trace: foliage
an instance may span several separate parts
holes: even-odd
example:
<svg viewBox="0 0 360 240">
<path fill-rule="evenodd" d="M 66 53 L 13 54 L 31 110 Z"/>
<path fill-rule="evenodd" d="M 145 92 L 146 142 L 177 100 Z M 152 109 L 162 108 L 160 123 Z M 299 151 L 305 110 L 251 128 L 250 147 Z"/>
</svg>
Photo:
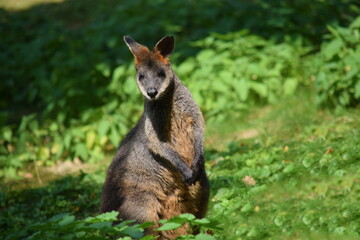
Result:
<svg viewBox="0 0 360 240">
<path fill-rule="evenodd" d="M 260 135 L 254 139 L 231 141 L 225 150 L 215 149 L 206 151 L 207 170 L 210 180 L 212 194 L 207 219 L 198 220 L 187 214 L 162 222 L 161 230 L 177 228 L 185 222 L 201 228 L 200 234 L 195 236 L 190 235 L 179 239 L 301 239 L 359 239 L 360 233 L 358 200 L 360 192 L 358 181 L 360 165 L 359 136 L 360 127 L 359 110 L 340 112 L 333 116 L 327 112 L 317 111 L 314 105 L 306 104 L 312 100 L 305 96 L 298 96 L 294 99 L 288 98 L 281 104 L 273 105 L 271 111 L 251 121 L 246 129 L 256 127 Z M 105 238 L 124 230 L 131 226 L 126 224 L 111 230 L 107 236 L 103 234 L 109 230 L 109 219 L 96 215 L 99 203 L 101 187 L 105 177 L 105 170 L 90 173 L 82 173 L 78 176 L 66 177 L 39 188 L 20 190 L 3 189 L 0 194 L 1 204 L 0 226 L 5 239 L 18 239 L 32 236 L 44 239 L 63 238 L 71 238 L 74 234 L 81 238 L 92 236 Z M 240 134 L 242 130 L 236 130 L 227 124 L 232 130 L 233 138 Z M 89 215 L 98 220 L 99 224 L 92 225 L 89 221 Z M 140 233 L 143 226 L 136 226 L 131 233 Z M 203 234 L 209 229 L 213 230 L 213 237 Z M 265 109 L 252 110 L 257 115 Z M 298 105 L 300 99 L 304 101 Z M 222 144 L 219 139 L 217 145 Z M 251 120 L 251 115 L 246 117 Z M 81 232 L 86 229 L 85 234 Z"/>
<path fill-rule="evenodd" d="M 315 48 L 319 43 L 326 24 L 344 25 L 359 12 L 359 8 L 351 0 L 337 1 L 298 1 L 294 2 L 258 1 L 242 3 L 234 1 L 190 1 L 185 9 L 182 1 L 152 1 L 142 0 L 120 3 L 110 0 L 104 2 L 77 0 L 55 4 L 41 5 L 20 11 L 0 10 L 1 37 L 0 52 L 0 76 L 2 83 L 0 90 L 0 178 L 22 178 L 26 172 L 25 166 L 34 168 L 51 165 L 60 160 L 91 162 L 96 162 L 115 149 L 123 136 L 139 117 L 142 107 L 140 95 L 134 80 L 134 70 L 130 63 L 130 54 L 121 39 L 122 35 L 129 34 L 147 45 L 151 45 L 166 33 L 175 33 L 177 38 L 177 50 L 172 59 L 178 75 L 186 82 L 204 112 L 207 121 L 221 121 L 242 109 L 261 103 L 273 103 L 279 97 L 292 94 L 307 78 L 302 55 L 308 51 L 307 45 Z M 138 14 L 138 9 L 153 9 Z M 233 32 L 225 34 L 208 34 L 212 31 L 219 33 Z M 157 20 L 147 24 L 155 15 Z M 194 47 L 188 46 L 196 39 Z"/>
<path fill-rule="evenodd" d="M 359 110 L 353 114 L 342 115 L 335 117 L 317 113 L 305 107 L 290 109 L 295 102 L 289 101 L 285 112 L 283 107 L 271 113 L 265 118 L 270 127 L 263 128 L 263 136 L 257 139 L 230 143 L 227 150 L 219 152 L 215 151 L 208 153 L 207 158 L 211 167 L 208 172 L 212 180 L 213 195 L 209 217 L 217 219 L 224 230 L 223 234 L 225 239 L 310 239 L 307 233 L 312 234 L 311 239 L 338 239 L 342 236 L 346 239 L 359 239 L 360 235 L 359 215 L 360 209 L 357 204 L 360 191 L 358 182 L 360 162 L 359 137 Z M 267 118 L 282 123 L 277 126 Z M 257 126 L 262 124 L 258 121 Z"/>
<path fill-rule="evenodd" d="M 195 45 L 204 48 L 194 57 L 189 57 L 178 66 L 174 66 L 176 72 L 187 84 L 196 100 L 201 107 L 208 121 L 220 121 L 241 110 L 260 103 L 275 103 L 279 97 L 293 94 L 298 87 L 305 82 L 300 56 L 306 51 L 304 48 L 286 43 L 276 44 L 244 31 L 225 35 L 213 35 L 195 43 Z M 47 121 L 43 127 L 35 113 L 23 117 L 19 128 L 14 129 L 9 126 L 2 129 L 2 169 L 0 173 L 0 177 L 16 177 L 23 174 L 17 170 L 30 161 L 39 166 L 50 165 L 60 158 L 72 160 L 78 158 L 85 162 L 92 162 L 102 159 L 107 152 L 114 149 L 118 144 L 120 140 L 140 115 L 142 106 L 139 95 L 133 93 L 138 92 L 134 79 L 135 74 L 132 65 L 120 65 L 114 70 L 106 91 L 117 98 L 112 99 L 101 107 L 84 110 L 79 119 L 72 119 L 67 125 L 66 111 L 61 111 L 55 120 Z M 11 157 L 11 163 L 7 160 Z"/>
<path fill-rule="evenodd" d="M 112 239 L 115 237 L 120 240 L 140 239 L 145 240 L 157 239 L 155 237 L 147 236 L 144 237 L 144 229 L 154 224 L 152 223 L 134 224 L 135 220 L 122 221 L 113 225 L 118 219 L 117 218 L 118 212 L 114 211 L 112 212 L 104 213 L 99 215 L 81 220 L 76 220 L 75 216 L 68 214 L 60 214 L 55 216 L 44 222 L 31 224 L 32 225 L 26 227 L 25 230 L 14 233 L 6 237 L 7 240 L 12 239 L 60 239 Z M 158 230 L 171 230 L 176 229 L 186 223 L 197 226 L 201 229 L 206 228 L 203 226 L 211 226 L 209 220 L 205 219 L 196 219 L 192 214 L 184 214 L 172 219 L 162 221 L 163 225 Z M 199 234 L 195 236 L 190 235 L 178 238 L 180 239 L 211 240 L 216 239 L 206 234 Z"/>
<path fill-rule="evenodd" d="M 76 220 L 75 216 L 68 214 L 60 214 L 55 216 L 44 222 L 31 224 L 32 225 L 26 227 L 25 230 L 14 233 L 6 237 L 5 240 L 14 239 L 60 239 L 112 239 L 125 240 L 138 239 L 147 240 L 156 239 L 156 237 L 144 236 L 144 229 L 153 225 L 153 223 L 134 224 L 135 220 L 124 221 L 114 224 L 118 220 L 117 218 L 118 212 L 114 211 L 81 220 Z M 163 224 L 158 230 L 171 230 L 176 229 L 186 223 L 204 229 L 204 226 L 211 226 L 209 220 L 205 219 L 196 219 L 192 214 L 184 214 L 169 220 L 163 220 Z M 179 239 L 198 240 L 214 240 L 215 238 L 205 234 L 199 234 L 195 236 L 191 235 L 177 238 Z M 177 226 L 173 226 L 175 222 Z"/>
<path fill-rule="evenodd" d="M 151 223 L 147 223 L 134 225 L 132 221 L 125 221 L 118 223 L 113 228 L 112 223 L 117 220 L 117 212 L 108 213 L 100 215 L 95 215 L 98 211 L 101 186 L 105 177 L 104 175 L 105 171 L 88 174 L 81 172 L 80 176 L 73 177 L 69 176 L 52 182 L 46 187 L 17 191 L 10 191 L 4 187 L 0 193 L 2 214 L 0 216 L 0 226 L 2 230 L 0 235 L 2 239 L 65 239 L 113 239 L 113 236 L 124 237 L 119 239 L 131 239 L 125 237 L 128 236 L 132 239 L 153 239 L 155 238 L 143 237 L 143 232 L 144 228 L 151 226 Z M 193 227 L 199 228 L 199 234 L 181 237 L 181 239 L 214 240 L 211 236 L 206 235 L 207 230 L 220 231 L 215 220 L 201 219 L 196 219 L 192 214 L 183 214 L 168 220 L 161 220 L 162 225 L 159 230 L 163 230 L 176 229 L 186 223 Z M 85 217 L 90 215 L 94 215 L 93 217 Z"/>
<path fill-rule="evenodd" d="M 112 223 L 117 220 L 118 212 L 110 212 L 94 217 L 89 217 L 83 220 L 76 220 L 74 216 L 69 214 L 63 214 L 57 215 L 46 221 L 41 223 L 35 223 L 27 227 L 26 230 L 21 231 L 9 236 L 4 239 L 17 239 L 21 238 L 26 239 L 111 239 L 115 236 L 119 239 L 127 240 L 130 239 L 138 239 L 143 236 L 143 229 L 138 225 L 128 225 L 133 221 L 124 221 L 112 227 Z M 28 236 L 28 232 L 34 232 Z"/>
<path fill-rule="evenodd" d="M 193 44 L 203 49 L 195 57 L 187 59 L 178 66 L 177 71 L 182 78 L 185 79 L 195 98 L 201 107 L 207 119 L 212 120 L 215 116 L 223 119 L 233 115 L 238 111 L 260 103 L 273 103 L 277 101 L 279 97 L 293 94 L 300 84 L 305 83 L 301 56 L 305 53 L 305 49 L 295 43 L 290 44 L 285 42 L 277 44 L 255 35 L 249 35 L 247 31 L 241 31 L 223 35 L 214 34 Z"/>
<path fill-rule="evenodd" d="M 348 28 L 340 27 L 334 27 L 328 26 L 329 30 L 331 33 L 328 37 L 330 41 L 323 43 L 321 49 L 320 56 L 319 71 L 316 78 L 317 96 L 318 96 L 317 101 L 320 104 L 333 107 L 334 106 L 340 106 L 344 107 L 355 106 L 360 103 L 360 16 L 355 20 L 354 20 Z"/>
<path fill-rule="evenodd" d="M 90 174 L 82 173 L 77 176 L 67 176 L 52 182 L 43 187 L 31 188 L 27 185 L 23 186 L 21 190 L 13 190 L 5 186 L 11 186 L 11 184 L 2 185 L 0 197 L 0 206 L 1 210 L 0 221 L 0 225 L 1 231 L 5 236 L 31 225 L 35 223 L 41 223 L 60 213 L 67 213 L 76 214 L 77 217 L 82 218 L 92 215 L 98 210 L 100 202 L 101 186 L 104 180 L 105 171 Z"/>
</svg>

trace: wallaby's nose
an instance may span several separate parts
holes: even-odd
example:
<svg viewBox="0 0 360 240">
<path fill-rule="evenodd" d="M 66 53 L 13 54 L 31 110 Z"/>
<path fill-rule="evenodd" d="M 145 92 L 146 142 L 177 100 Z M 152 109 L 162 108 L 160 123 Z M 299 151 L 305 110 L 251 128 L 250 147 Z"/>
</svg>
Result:
<svg viewBox="0 0 360 240">
<path fill-rule="evenodd" d="M 157 94 L 158 93 L 156 89 L 154 88 L 150 88 L 147 90 L 147 94 L 151 99 L 155 98 L 155 97 Z"/>
</svg>

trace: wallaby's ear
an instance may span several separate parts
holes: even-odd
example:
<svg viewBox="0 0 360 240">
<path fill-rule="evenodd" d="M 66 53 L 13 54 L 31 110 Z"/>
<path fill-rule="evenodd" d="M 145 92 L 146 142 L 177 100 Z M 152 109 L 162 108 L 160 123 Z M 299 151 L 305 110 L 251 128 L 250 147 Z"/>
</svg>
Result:
<svg viewBox="0 0 360 240">
<path fill-rule="evenodd" d="M 175 41 L 173 36 L 165 36 L 155 45 L 154 50 L 160 53 L 163 57 L 168 58 L 172 53 L 174 49 Z"/>
<path fill-rule="evenodd" d="M 129 36 L 124 36 L 123 38 L 125 42 L 134 56 L 136 60 L 140 60 L 144 54 L 145 53 L 149 53 L 149 49 L 145 46 L 142 45 L 138 43 L 133 39 Z"/>
</svg>

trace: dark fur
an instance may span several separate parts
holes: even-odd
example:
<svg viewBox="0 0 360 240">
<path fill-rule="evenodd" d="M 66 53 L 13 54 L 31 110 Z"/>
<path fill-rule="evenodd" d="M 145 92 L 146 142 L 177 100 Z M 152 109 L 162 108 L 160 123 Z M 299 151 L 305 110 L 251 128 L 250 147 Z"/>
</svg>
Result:
<svg viewBox="0 0 360 240">
<path fill-rule="evenodd" d="M 168 219 L 182 213 L 192 213 L 198 218 L 204 217 L 206 212 L 209 194 L 209 186 L 204 167 L 203 146 L 203 135 L 204 123 L 202 115 L 198 107 L 193 100 L 190 93 L 177 77 L 171 69 L 168 57 L 172 52 L 174 46 L 173 37 L 166 37 L 159 41 L 152 52 L 129 37 L 124 38 L 135 57 L 135 65 L 137 69 L 137 83 L 145 99 L 144 112 L 139 121 L 123 140 L 108 170 L 102 197 L 101 212 L 106 212 L 114 210 L 119 211 L 121 220 L 136 219 L 139 223 L 148 221 L 155 222 L 157 228 L 159 219 Z M 179 229 L 174 231 L 153 232 L 154 235 L 160 234 L 160 239 L 173 239 L 180 235 L 185 234 L 190 230 L 186 224 Z M 149 97 L 149 89 L 158 93 L 153 97 Z"/>
</svg>

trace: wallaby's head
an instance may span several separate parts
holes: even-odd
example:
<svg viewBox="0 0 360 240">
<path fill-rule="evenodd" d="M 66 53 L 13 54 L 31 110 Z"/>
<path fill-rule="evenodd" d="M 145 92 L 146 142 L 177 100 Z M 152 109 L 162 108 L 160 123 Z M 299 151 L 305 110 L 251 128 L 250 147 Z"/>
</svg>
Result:
<svg viewBox="0 0 360 240">
<path fill-rule="evenodd" d="M 135 66 L 137 73 L 137 84 L 140 90 L 145 97 L 150 100 L 156 100 L 161 98 L 168 89 L 172 82 L 174 77 L 173 72 L 171 68 L 169 58 L 174 48 L 174 36 L 167 36 L 161 39 L 155 46 L 151 52 L 147 47 L 142 45 L 138 43 L 129 36 L 124 36 L 124 40 L 127 45 L 134 56 L 135 60 Z"/>
</svg>

